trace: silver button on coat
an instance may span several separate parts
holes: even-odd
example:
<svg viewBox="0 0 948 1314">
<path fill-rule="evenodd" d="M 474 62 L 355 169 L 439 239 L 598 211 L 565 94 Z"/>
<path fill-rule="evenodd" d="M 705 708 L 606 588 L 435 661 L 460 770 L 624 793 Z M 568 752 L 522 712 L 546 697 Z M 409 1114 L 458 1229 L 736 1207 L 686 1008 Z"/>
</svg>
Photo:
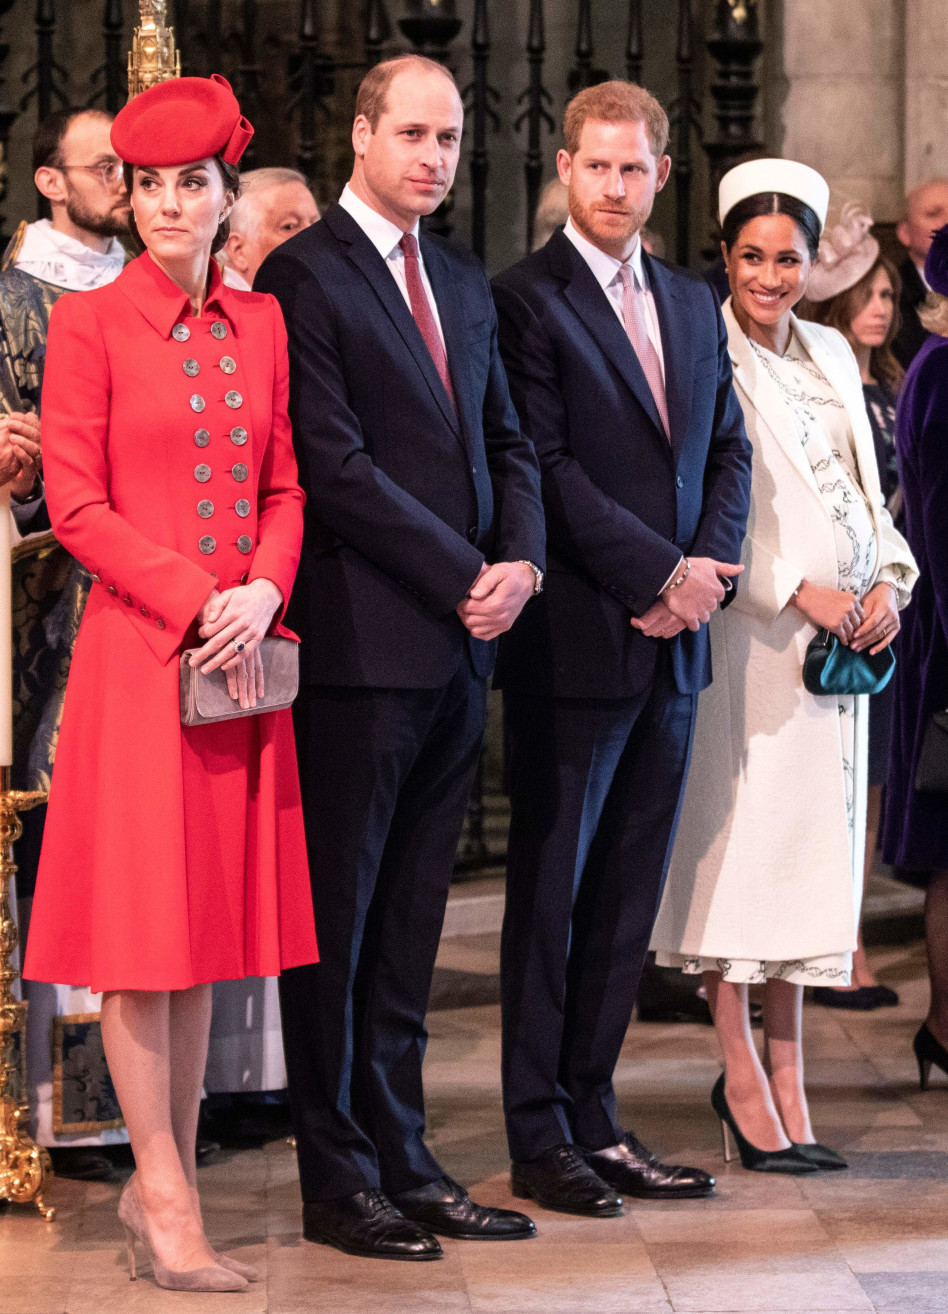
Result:
<svg viewBox="0 0 948 1314">
<path fill-rule="evenodd" d="M 225 395 L 225 401 L 228 407 L 235 409 L 239 408 L 242 404 L 243 400 L 242 396 L 237 390 L 230 390 Z"/>
<path fill-rule="evenodd" d="M 172 335 L 176 341 L 183 343 L 189 340 L 190 336 L 190 329 L 182 323 L 177 323 L 172 330 Z"/>
<path fill-rule="evenodd" d="M 232 466 L 231 472 L 234 479 L 239 482 L 243 482 L 247 479 L 249 471 L 247 466 L 242 463 L 237 463 Z"/>
<path fill-rule="evenodd" d="M 187 358 L 183 363 L 183 371 L 190 377 L 194 377 L 199 373 L 200 367 L 197 361 L 192 358 Z"/>
<path fill-rule="evenodd" d="M 214 514 L 214 506 L 213 502 L 207 499 L 202 499 L 197 505 L 197 513 L 202 518 L 208 518 Z"/>
<path fill-rule="evenodd" d="M 229 356 L 223 356 L 220 361 L 220 368 L 225 374 L 230 375 L 234 373 L 237 367 L 234 359 Z"/>
<path fill-rule="evenodd" d="M 222 321 L 215 321 L 211 327 L 211 332 L 214 337 L 219 340 L 223 340 L 227 335 L 227 327 Z"/>
<path fill-rule="evenodd" d="M 253 541 L 249 535 L 240 535 L 237 541 L 237 549 L 243 554 L 248 554 L 251 552 L 253 545 Z"/>
<path fill-rule="evenodd" d="M 250 513 L 250 502 L 246 499 L 241 499 L 237 500 L 235 507 L 236 514 L 243 518 L 247 517 Z"/>
<path fill-rule="evenodd" d="M 193 394 L 190 399 L 190 405 L 192 410 L 199 413 L 204 410 L 206 404 L 204 398 L 198 394 Z"/>
<path fill-rule="evenodd" d="M 210 434 L 208 430 L 203 428 L 198 428 L 194 434 L 194 442 L 198 447 L 203 448 L 209 444 L 210 440 Z"/>
<path fill-rule="evenodd" d="M 197 481 L 203 483 L 207 482 L 211 477 L 212 472 L 210 466 L 205 464 L 198 464 L 194 470 L 194 476 Z"/>
<path fill-rule="evenodd" d="M 202 554 L 208 555 L 214 552 L 216 548 L 216 541 L 213 536 L 205 535 L 199 541 L 199 549 Z"/>
<path fill-rule="evenodd" d="M 248 436 L 247 430 L 241 426 L 236 426 L 231 429 L 230 434 L 231 441 L 238 446 L 242 446 L 247 442 Z"/>
</svg>

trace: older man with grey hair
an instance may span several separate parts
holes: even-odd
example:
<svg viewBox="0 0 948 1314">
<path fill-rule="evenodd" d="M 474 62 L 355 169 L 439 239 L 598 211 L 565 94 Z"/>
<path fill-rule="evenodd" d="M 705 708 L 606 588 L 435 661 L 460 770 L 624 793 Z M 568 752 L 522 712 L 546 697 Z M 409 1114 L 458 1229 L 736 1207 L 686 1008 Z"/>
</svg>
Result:
<svg viewBox="0 0 948 1314">
<path fill-rule="evenodd" d="M 252 170 L 242 174 L 240 196 L 230 215 L 230 235 L 219 256 L 224 272 L 224 283 L 243 290 L 251 290 L 256 272 L 266 255 L 294 234 L 316 222 L 321 216 L 303 174 L 288 168 L 270 167 Z"/>
</svg>

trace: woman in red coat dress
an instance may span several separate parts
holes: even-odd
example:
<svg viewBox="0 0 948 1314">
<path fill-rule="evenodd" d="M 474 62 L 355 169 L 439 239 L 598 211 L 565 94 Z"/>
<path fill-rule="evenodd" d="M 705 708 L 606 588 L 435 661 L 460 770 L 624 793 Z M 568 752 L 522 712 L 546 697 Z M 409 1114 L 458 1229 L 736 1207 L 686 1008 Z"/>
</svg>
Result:
<svg viewBox="0 0 948 1314">
<path fill-rule="evenodd" d="M 224 667 L 232 697 L 249 710 L 264 693 L 258 647 L 265 634 L 291 635 L 280 624 L 297 568 L 302 536 L 302 505 L 287 413 L 288 370 L 284 324 L 273 297 L 225 288 L 212 258 L 240 185 L 235 165 L 252 132 L 224 79 L 189 78 L 160 84 L 131 101 L 113 122 L 112 144 L 126 165 L 134 222 L 144 250 L 109 287 L 62 297 L 51 317 L 43 400 L 45 477 L 51 521 L 59 540 L 86 566 L 94 580 L 72 663 L 25 963 L 29 978 L 88 986 L 103 993 L 101 1025 L 109 1068 L 129 1131 L 137 1170 L 123 1194 L 119 1210 L 131 1248 L 134 1234 L 152 1248 L 158 1284 L 188 1290 L 243 1290 L 253 1270 L 215 1253 L 204 1235 L 196 1186 L 194 1147 L 211 1012 L 211 981 L 277 973 L 317 958 L 290 711 L 263 713 L 187 729 L 179 723 L 179 653 L 197 646 L 202 671 Z"/>
</svg>

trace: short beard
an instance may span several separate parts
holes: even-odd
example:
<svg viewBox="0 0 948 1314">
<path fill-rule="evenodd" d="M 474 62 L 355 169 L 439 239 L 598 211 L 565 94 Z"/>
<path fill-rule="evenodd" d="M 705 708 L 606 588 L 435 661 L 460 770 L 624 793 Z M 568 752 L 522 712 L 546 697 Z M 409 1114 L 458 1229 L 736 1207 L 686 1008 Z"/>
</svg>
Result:
<svg viewBox="0 0 948 1314">
<path fill-rule="evenodd" d="M 128 233 L 127 217 L 123 217 L 123 212 L 112 208 L 105 212 L 97 212 L 86 206 L 71 190 L 66 196 L 66 212 L 69 219 L 74 226 L 98 237 L 120 237 Z"/>
<path fill-rule="evenodd" d="M 626 251 L 635 236 L 647 222 L 651 214 L 652 202 L 630 211 L 628 217 L 628 227 L 624 237 L 609 237 L 609 246 L 614 249 L 609 252 L 617 258 Z M 570 196 L 570 211 L 574 224 L 585 237 L 598 246 L 603 240 L 598 234 L 595 223 L 595 205 L 588 206 L 581 203 L 574 196 Z"/>
</svg>

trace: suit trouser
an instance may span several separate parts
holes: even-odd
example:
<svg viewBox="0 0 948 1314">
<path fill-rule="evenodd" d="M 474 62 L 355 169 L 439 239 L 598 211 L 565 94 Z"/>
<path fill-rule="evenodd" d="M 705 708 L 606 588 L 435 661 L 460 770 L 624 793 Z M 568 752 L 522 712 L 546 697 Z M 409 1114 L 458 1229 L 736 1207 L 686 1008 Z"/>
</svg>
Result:
<svg viewBox="0 0 948 1314">
<path fill-rule="evenodd" d="M 696 696 L 677 692 L 667 654 L 663 654 L 651 686 L 637 697 L 617 700 L 540 698 L 512 690 L 505 693 L 512 813 L 501 959 L 503 1094 L 509 1146 L 513 1160 L 528 1161 L 567 1141 L 598 1150 L 621 1140 L 612 1077 L 629 1023 L 670 857 L 691 747 Z"/>
<path fill-rule="evenodd" d="M 394 1193 L 436 1180 L 443 1172 L 424 1144 L 422 1065 L 427 1039 L 425 1015 L 457 845 L 479 755 L 486 715 L 486 685 L 464 657 L 449 685 L 434 689 L 414 690 L 303 686 L 293 709 L 320 962 L 284 972 L 279 983 L 289 1088 L 304 1201 L 342 1197 L 376 1185 Z"/>
</svg>

